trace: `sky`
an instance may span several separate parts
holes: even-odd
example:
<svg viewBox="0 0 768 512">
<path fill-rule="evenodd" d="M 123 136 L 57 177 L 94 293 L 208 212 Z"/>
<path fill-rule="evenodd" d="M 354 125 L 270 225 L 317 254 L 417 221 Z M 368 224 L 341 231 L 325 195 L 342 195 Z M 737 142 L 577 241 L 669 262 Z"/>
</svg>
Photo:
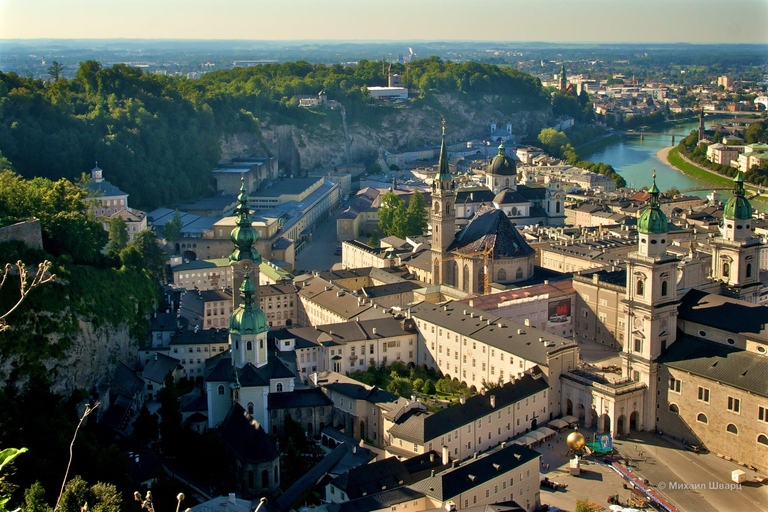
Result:
<svg viewBox="0 0 768 512">
<path fill-rule="evenodd" d="M 257 40 L 424 40 L 590 42 L 768 43 L 768 0 L 415 0 L 0 0 L 0 39 L 60 38 L 72 39 L 95 38 L 240 39 Z"/>
</svg>

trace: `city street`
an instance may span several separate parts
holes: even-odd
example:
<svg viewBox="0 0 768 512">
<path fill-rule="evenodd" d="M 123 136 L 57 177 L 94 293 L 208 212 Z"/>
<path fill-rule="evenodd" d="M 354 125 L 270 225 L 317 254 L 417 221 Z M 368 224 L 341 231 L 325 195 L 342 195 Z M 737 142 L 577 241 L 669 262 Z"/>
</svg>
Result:
<svg viewBox="0 0 768 512">
<path fill-rule="evenodd" d="M 303 270 L 309 272 L 316 270 L 330 270 L 333 265 L 341 261 L 341 256 L 334 255 L 338 244 L 336 240 L 336 215 L 333 215 L 315 228 L 311 235 L 311 239 L 305 243 L 300 253 L 296 255 L 294 275 Z"/>
</svg>

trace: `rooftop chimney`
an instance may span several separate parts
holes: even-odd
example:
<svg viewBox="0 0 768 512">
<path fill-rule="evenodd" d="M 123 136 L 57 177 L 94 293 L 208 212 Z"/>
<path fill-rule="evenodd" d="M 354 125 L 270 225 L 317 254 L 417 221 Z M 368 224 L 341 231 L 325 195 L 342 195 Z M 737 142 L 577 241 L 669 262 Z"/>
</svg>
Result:
<svg viewBox="0 0 768 512">
<path fill-rule="evenodd" d="M 234 504 L 236 503 L 236 497 L 235 493 L 229 493 L 228 498 L 229 503 Z"/>
<path fill-rule="evenodd" d="M 443 466 L 447 466 L 449 462 L 449 456 L 448 447 L 446 446 L 442 446 L 442 459 L 441 461 Z"/>
<path fill-rule="evenodd" d="M 492 408 L 495 408 L 496 406 L 496 397 L 495 395 L 491 395 L 490 398 L 490 404 Z"/>
<path fill-rule="evenodd" d="M 525 326 L 528 327 L 530 326 L 530 319 L 528 318 L 526 318 L 524 322 Z"/>
<path fill-rule="evenodd" d="M 462 405 L 466 404 L 466 399 L 465 395 L 462 394 L 460 397 L 460 402 Z"/>
</svg>

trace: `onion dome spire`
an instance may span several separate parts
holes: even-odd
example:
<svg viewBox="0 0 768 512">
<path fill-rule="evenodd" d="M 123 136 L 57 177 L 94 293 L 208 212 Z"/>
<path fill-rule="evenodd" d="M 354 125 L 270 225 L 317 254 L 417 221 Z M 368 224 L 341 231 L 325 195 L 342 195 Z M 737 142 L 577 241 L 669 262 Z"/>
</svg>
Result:
<svg viewBox="0 0 768 512">
<path fill-rule="evenodd" d="M 733 197 L 728 200 L 725 205 L 723 215 L 724 218 L 734 220 L 748 220 L 752 218 L 752 208 L 750 203 L 745 196 L 743 175 L 739 171 L 734 179 Z"/>
<path fill-rule="evenodd" d="M 248 204 L 248 197 L 244 182 L 244 177 L 241 176 L 241 184 L 240 193 L 237 198 L 239 203 L 235 210 L 236 216 L 236 226 L 232 231 L 230 237 L 235 247 L 230 256 L 230 261 L 234 262 L 245 260 L 250 260 L 258 264 L 261 262 L 261 255 L 254 249 L 253 244 L 258 238 L 257 232 L 252 226 Z"/>
<path fill-rule="evenodd" d="M 230 332 L 241 334 L 257 334 L 268 331 L 269 328 L 265 314 L 255 303 L 256 288 L 250 277 L 250 272 L 246 271 L 242 285 L 240 287 L 240 295 L 243 300 L 243 304 L 234 312 L 230 320 Z"/>
<path fill-rule="evenodd" d="M 652 185 L 649 189 L 650 198 L 638 221 L 638 232 L 646 234 L 662 234 L 668 232 L 667 218 L 660 208 L 660 191 L 656 184 L 656 169 L 654 168 Z"/>
</svg>

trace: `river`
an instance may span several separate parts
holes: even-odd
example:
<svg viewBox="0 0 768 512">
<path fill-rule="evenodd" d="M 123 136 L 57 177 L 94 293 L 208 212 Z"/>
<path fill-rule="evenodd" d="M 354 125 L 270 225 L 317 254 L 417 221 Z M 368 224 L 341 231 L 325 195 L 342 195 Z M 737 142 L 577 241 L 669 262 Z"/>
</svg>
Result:
<svg viewBox="0 0 768 512">
<path fill-rule="evenodd" d="M 628 136 L 593 153 L 585 156 L 586 160 L 610 164 L 626 181 L 628 187 L 639 188 L 650 186 L 653 169 L 657 169 L 657 184 L 661 191 L 665 191 L 672 187 L 682 190 L 690 188 L 707 187 L 712 185 L 689 176 L 659 160 L 656 155 L 659 150 L 671 146 L 671 135 L 644 135 L 642 142 L 639 136 Z M 698 129 L 698 121 L 657 129 L 657 131 L 676 135 L 675 140 L 676 144 L 693 130 Z M 752 201 L 752 207 L 762 211 L 768 209 L 764 203 Z M 711 190 L 693 191 L 687 194 L 704 197 L 712 191 Z M 718 190 L 722 201 L 731 197 L 731 193 L 725 190 Z M 705 120 L 705 126 L 723 121 L 719 119 L 707 123 Z"/>
</svg>

